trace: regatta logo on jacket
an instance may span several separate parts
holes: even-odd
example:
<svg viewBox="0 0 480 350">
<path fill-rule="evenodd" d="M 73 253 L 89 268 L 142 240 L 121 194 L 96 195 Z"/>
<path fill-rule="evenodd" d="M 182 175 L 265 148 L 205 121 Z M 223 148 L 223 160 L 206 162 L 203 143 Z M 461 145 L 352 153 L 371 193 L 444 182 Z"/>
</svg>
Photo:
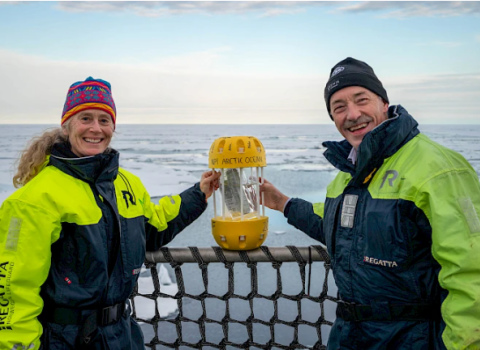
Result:
<svg viewBox="0 0 480 350">
<path fill-rule="evenodd" d="M 13 330 L 10 324 L 11 323 L 11 319 L 14 313 L 14 302 L 10 303 L 10 299 L 9 297 L 11 293 L 10 288 L 10 284 L 12 272 L 14 266 L 13 262 L 5 261 L 0 263 L 0 331 L 7 330 Z"/>
<path fill-rule="evenodd" d="M 393 187 L 393 182 L 398 176 L 398 172 L 395 170 L 387 170 L 382 180 L 382 185 L 381 183 L 380 189 L 383 187 L 387 179 L 390 187 Z"/>
<path fill-rule="evenodd" d="M 136 205 L 136 202 L 134 198 L 130 192 L 128 191 L 122 191 L 123 197 L 125 201 L 127 209 L 129 206 L 129 202 L 128 204 L 129 200 L 132 205 Z"/>
<path fill-rule="evenodd" d="M 392 268 L 395 267 L 399 266 L 398 265 L 395 261 L 382 260 L 366 256 L 364 256 L 364 262 L 371 264 L 384 266 Z"/>
</svg>

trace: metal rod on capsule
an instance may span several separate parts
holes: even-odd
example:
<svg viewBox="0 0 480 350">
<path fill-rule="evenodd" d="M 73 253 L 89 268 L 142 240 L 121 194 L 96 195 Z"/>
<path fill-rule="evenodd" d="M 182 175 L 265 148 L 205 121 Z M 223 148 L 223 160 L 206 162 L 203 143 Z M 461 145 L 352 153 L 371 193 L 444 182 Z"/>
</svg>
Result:
<svg viewBox="0 0 480 350">
<path fill-rule="evenodd" d="M 212 194 L 213 198 L 214 210 L 214 218 L 218 217 L 217 216 L 216 198 L 216 192 L 214 187 L 214 190 Z M 213 168 L 212 169 L 212 170 L 215 174 L 215 169 Z"/>
<path fill-rule="evenodd" d="M 243 221 L 244 216 L 243 203 L 242 186 L 243 172 L 243 168 L 240 168 L 240 172 L 239 179 L 240 177 L 239 186 L 239 192 L 240 198 L 241 204 L 240 202 L 241 210 L 241 220 Z"/>
<path fill-rule="evenodd" d="M 260 177 L 259 167 L 257 167 L 256 170 L 256 184 L 257 202 L 257 214 L 259 218 L 260 216 L 260 182 L 259 175 Z"/>
<path fill-rule="evenodd" d="M 264 192 L 261 193 L 262 203 L 262 216 L 265 216 L 265 207 Z M 262 166 L 261 171 L 261 183 L 263 186 L 264 182 L 264 169 Z"/>
<path fill-rule="evenodd" d="M 224 177 L 225 175 L 225 171 L 222 171 L 221 177 L 222 181 L 222 215 L 224 221 L 225 219 L 225 200 L 225 181 Z"/>
</svg>

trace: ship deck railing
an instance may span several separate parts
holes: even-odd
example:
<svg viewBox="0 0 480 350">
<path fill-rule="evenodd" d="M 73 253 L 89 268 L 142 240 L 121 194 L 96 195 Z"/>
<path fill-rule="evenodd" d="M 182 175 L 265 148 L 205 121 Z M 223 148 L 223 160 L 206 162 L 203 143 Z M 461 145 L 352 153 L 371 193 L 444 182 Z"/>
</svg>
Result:
<svg viewBox="0 0 480 350">
<path fill-rule="evenodd" d="M 269 247 L 265 246 L 249 251 L 230 251 L 215 247 L 162 248 L 155 252 L 147 252 L 145 265 L 150 271 L 154 290 L 142 291 L 137 284 L 131 298 L 133 312 L 132 316 L 139 322 L 150 327 L 154 336 L 145 336 L 145 347 L 152 349 L 168 348 L 223 349 L 239 348 L 244 349 L 326 349 L 326 337 L 334 320 L 326 319 L 325 304 L 329 303 L 329 310 L 334 307 L 338 299 L 328 294 L 328 283 L 330 272 L 330 258 L 323 246 L 316 245 L 305 247 Z M 159 279 L 159 263 L 169 264 L 174 273 L 178 291 L 173 295 L 165 293 Z M 186 286 L 184 272 L 181 267 L 187 264 L 195 266 L 203 284 L 202 291 L 194 293 Z M 228 280 L 226 290 L 209 286 L 209 268 L 213 263 L 222 268 Z M 139 298 L 148 298 L 155 307 L 153 318 L 138 316 L 135 302 Z M 270 288 L 270 293 L 261 293 L 264 280 L 259 274 L 265 265 L 269 265 L 270 280 L 275 281 L 274 289 Z M 160 301 L 168 299 L 176 301 L 178 311 L 173 315 L 161 315 Z M 235 274 L 234 267 L 241 265 L 243 280 L 248 279 L 250 286 L 248 293 L 237 293 L 239 276 Z M 248 307 L 241 310 L 245 317 L 241 319 L 235 316 L 233 304 L 237 300 L 243 300 Z M 259 314 L 258 303 L 271 303 L 274 311 L 265 319 L 265 306 Z M 214 316 L 209 307 L 215 307 L 217 315 L 219 310 L 216 303 L 226 303 L 222 317 Z M 196 303 L 201 305 L 201 311 L 196 313 L 189 312 L 189 307 Z M 296 307 L 290 307 L 288 316 L 280 309 L 287 303 L 294 303 Z M 212 339 L 209 330 L 217 326 L 217 339 Z M 288 276 L 282 276 L 281 268 L 289 263 Z M 239 329 L 243 328 L 244 339 L 238 340 Z M 306 345 L 301 335 L 309 333 Z M 312 331 L 316 331 L 316 337 L 312 342 Z M 244 276 L 250 272 L 250 278 Z M 220 274 L 217 266 L 216 275 Z M 299 268 L 291 268 L 294 264 Z M 287 341 L 286 334 L 290 335 Z M 192 326 L 198 329 L 194 331 Z"/>
</svg>

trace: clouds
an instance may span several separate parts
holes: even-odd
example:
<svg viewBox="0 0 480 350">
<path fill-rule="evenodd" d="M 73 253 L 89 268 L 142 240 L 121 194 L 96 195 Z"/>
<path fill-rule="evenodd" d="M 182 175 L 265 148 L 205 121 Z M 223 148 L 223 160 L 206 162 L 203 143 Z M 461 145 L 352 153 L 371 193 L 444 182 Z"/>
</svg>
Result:
<svg viewBox="0 0 480 350">
<path fill-rule="evenodd" d="M 115 64 L 103 62 L 89 62 L 57 61 L 23 55 L 8 51 L 0 51 L 0 79 L 5 83 L 0 85 L 0 123 L 58 123 L 68 86 L 72 83 L 90 76 L 110 81 L 119 114 L 119 123 L 264 123 L 318 122 L 322 114 L 323 100 L 318 98 L 324 80 L 317 77 L 250 76 L 221 73 L 214 68 L 215 64 L 222 60 L 221 54 L 226 48 L 221 48 L 208 51 L 164 59 L 156 63 L 134 64 Z M 204 57 L 203 63 L 198 63 L 198 57 Z"/>
<path fill-rule="evenodd" d="M 110 1 L 80 2 L 59 2 L 58 8 L 65 11 L 74 12 L 131 12 L 140 16 L 155 17 L 169 15 L 202 14 L 235 14 L 258 13 L 263 16 L 269 16 L 283 14 L 289 14 L 297 13 L 310 6 L 330 6 L 329 3 L 319 2 L 308 4 L 301 2 L 240 1 L 159 1 L 133 2 L 129 1 L 121 2 Z"/>
<path fill-rule="evenodd" d="M 480 90 L 478 60 L 480 53 L 480 22 L 478 18 L 478 4 L 446 2 L 269 2 L 265 1 L 171 2 L 91 2 L 58 3 L 38 2 L 12 6 L 2 6 L 0 13 L 0 32 L 10 33 L 0 38 L 0 122 L 27 122 L 57 123 L 68 85 L 91 76 L 111 81 L 119 112 L 119 122 L 164 123 L 330 123 L 323 100 L 323 90 L 331 67 L 341 59 L 350 56 L 366 61 L 372 66 L 386 87 L 393 103 L 401 103 L 421 121 L 446 122 L 461 108 L 465 119 L 476 122 Z M 386 20 L 382 17 L 393 15 L 403 19 L 399 21 Z M 402 18 L 420 15 L 438 18 Z M 101 25 L 102 30 L 87 30 Z M 79 32 L 64 29 L 79 27 Z"/>
<path fill-rule="evenodd" d="M 58 123 L 67 89 L 70 84 L 90 76 L 107 80 L 111 82 L 119 116 L 119 123 L 172 123 L 269 124 L 330 123 L 323 100 L 323 91 L 327 76 L 243 75 L 218 71 L 215 67 L 224 60 L 224 53 L 229 52 L 229 48 L 222 47 L 168 58 L 155 63 L 133 64 L 118 64 L 91 61 L 83 62 L 52 60 L 0 50 L 0 106 L 0 123 Z M 469 74 L 452 74 L 393 77 L 382 74 L 381 79 L 388 92 L 392 104 L 401 103 L 421 123 L 477 123 L 478 102 L 480 98 L 480 72 Z"/>
<path fill-rule="evenodd" d="M 480 72 L 476 72 L 469 74 L 444 74 L 426 75 L 391 79 L 387 78 L 384 82 L 384 85 L 388 90 L 389 99 L 392 104 L 402 104 L 420 123 L 424 122 L 438 124 L 446 123 L 455 124 L 473 124 L 478 123 L 478 117 L 474 111 L 478 109 L 480 98 Z"/>
<path fill-rule="evenodd" d="M 429 2 L 409 1 L 404 2 L 402 1 L 368 1 L 366 2 L 356 2 L 352 4 L 341 6 L 338 10 L 342 12 L 351 13 L 376 12 L 383 12 L 382 17 L 389 17 L 402 18 L 413 17 L 444 17 L 472 15 L 480 15 L 480 2 L 474 1 L 433 1 Z"/>
<path fill-rule="evenodd" d="M 409 17 L 447 17 L 464 15 L 480 15 L 480 2 L 472 1 L 431 1 L 426 2 L 414 1 L 376 1 L 354 2 L 292 1 L 156 1 L 135 2 L 129 1 L 122 2 L 111 1 L 74 1 L 70 2 L 59 2 L 58 8 L 64 11 L 75 12 L 111 12 L 115 13 L 130 12 L 140 16 L 153 17 L 172 15 L 199 14 L 213 15 L 222 14 L 257 14 L 261 16 L 275 16 L 283 14 L 293 14 L 305 11 L 309 8 L 316 7 L 322 7 L 331 8 L 336 12 L 349 14 L 350 13 L 379 12 L 382 17 L 404 18 Z"/>
</svg>

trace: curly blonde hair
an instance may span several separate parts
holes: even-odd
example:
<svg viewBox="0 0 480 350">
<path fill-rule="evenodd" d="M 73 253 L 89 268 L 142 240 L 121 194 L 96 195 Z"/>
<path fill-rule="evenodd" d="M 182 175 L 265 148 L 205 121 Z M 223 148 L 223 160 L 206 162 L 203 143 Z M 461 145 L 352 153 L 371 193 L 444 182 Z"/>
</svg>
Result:
<svg viewBox="0 0 480 350">
<path fill-rule="evenodd" d="M 47 156 L 51 154 L 53 144 L 65 142 L 69 139 L 64 133 L 64 128 L 68 130 L 69 122 L 68 120 L 62 127 L 48 130 L 41 135 L 35 137 L 30 140 L 26 147 L 22 152 L 20 157 L 17 163 L 18 163 L 17 171 L 13 178 L 13 185 L 17 188 L 25 185 L 39 173 L 46 160 Z"/>
</svg>

